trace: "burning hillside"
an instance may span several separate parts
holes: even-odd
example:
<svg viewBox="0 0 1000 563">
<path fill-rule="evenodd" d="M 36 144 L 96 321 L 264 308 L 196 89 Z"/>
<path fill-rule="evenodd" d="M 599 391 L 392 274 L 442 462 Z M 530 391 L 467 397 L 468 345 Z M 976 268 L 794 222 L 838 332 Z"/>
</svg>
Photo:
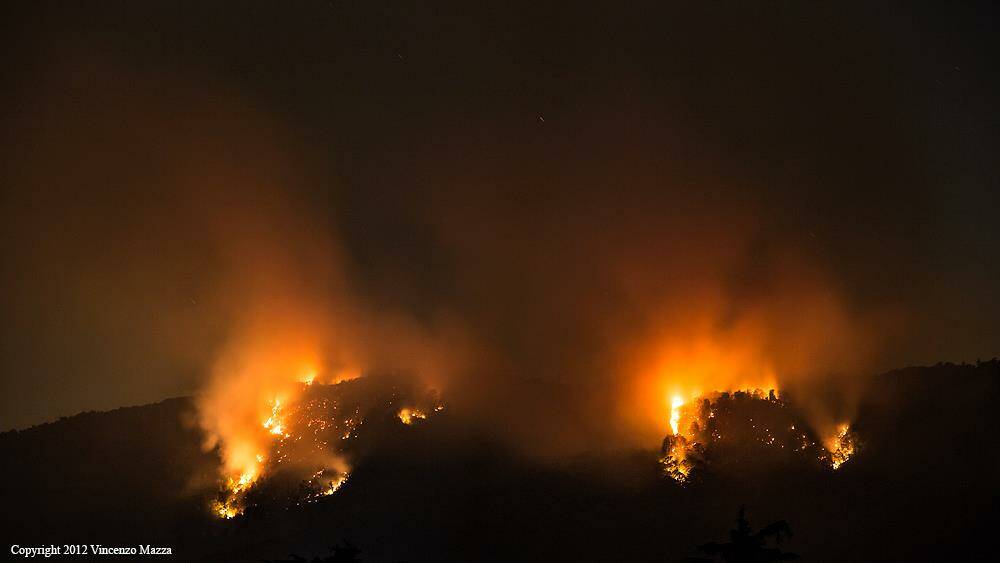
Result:
<svg viewBox="0 0 1000 563">
<path fill-rule="evenodd" d="M 858 559 L 923 561 L 978 560 L 965 553 L 990 553 L 989 526 L 996 490 L 997 453 L 989 445 L 992 427 L 981 418 L 999 403 L 1000 364 L 913 368 L 876 376 L 870 399 L 860 408 L 846 436 L 859 432 L 865 448 L 832 473 L 818 433 L 805 453 L 795 450 L 802 401 L 792 392 L 755 397 L 735 393 L 687 400 L 677 413 L 681 432 L 709 399 L 720 440 L 705 442 L 703 467 L 696 464 L 683 488 L 658 470 L 655 452 L 618 451 L 557 464 L 538 464 L 494 439 L 470 431 L 457 398 L 449 392 L 446 410 L 435 414 L 432 402 L 406 401 L 409 391 L 401 386 L 391 406 L 361 388 L 378 384 L 390 399 L 392 385 L 377 378 L 302 387 L 302 398 L 294 403 L 282 401 L 289 461 L 262 464 L 262 473 L 242 498 L 247 515 L 223 521 L 207 509 L 218 488 L 219 453 L 200 450 L 200 430 L 179 423 L 197 404 L 187 399 L 76 416 L 30 429 L 0 434 L 1 493 L 12 505 L 3 524 L 9 536 L 43 545 L 48 537 L 95 537 L 118 544 L 154 541 L 175 546 L 177 560 L 215 562 L 327 556 L 329 547 L 346 539 L 364 550 L 364 561 L 520 561 L 528 544 L 532 560 L 593 562 L 622 560 L 622 544 L 644 545 L 645 561 L 678 561 L 722 527 L 706 530 L 706 522 L 723 523 L 741 501 L 761 513 L 791 516 L 796 534 L 793 546 L 805 560 L 829 562 Z M 328 440 L 350 464 L 350 477 L 333 496 L 307 499 L 312 492 L 297 488 L 323 465 L 312 463 L 290 472 L 293 444 L 304 447 L 318 439 L 304 410 L 333 415 L 332 403 L 323 408 L 322 399 L 338 400 L 337 413 L 372 407 L 349 440 Z M 405 407 L 424 411 L 429 417 L 406 426 L 397 417 Z M 271 411 L 265 399 L 255 424 L 277 447 L 281 439 L 262 428 Z M 332 465 L 313 491 L 337 478 Z M 838 539 L 834 542 L 806 539 L 822 531 Z M 941 401 L 940 382 L 949 381 L 948 401 Z M 765 444 L 767 434 L 757 422 L 764 422 L 775 444 Z M 662 419 L 663 434 L 670 434 L 668 413 Z M 741 443 L 736 436 L 757 436 L 757 442 Z M 280 498 L 290 510 L 267 504 Z M 608 523 L 617 537 L 607 542 Z"/>
<path fill-rule="evenodd" d="M 243 472 L 227 474 L 211 510 L 221 518 L 234 518 L 252 507 L 283 506 L 313 502 L 335 493 L 349 480 L 353 463 L 386 429 L 421 423 L 445 408 L 436 393 L 417 389 L 398 380 L 363 378 L 337 383 L 302 382 L 290 398 L 275 397 L 268 406 L 268 416 L 259 422 L 259 429 L 270 437 L 270 443 L 254 455 L 255 464 Z M 687 401 L 678 395 L 671 399 L 670 434 L 663 441 L 659 459 L 665 475 L 680 483 L 688 482 L 703 468 L 735 467 L 750 461 L 761 467 L 797 463 L 808 458 L 818 465 L 838 469 L 854 455 L 858 438 L 846 423 L 838 426 L 834 435 L 825 438 L 812 430 L 792 403 L 772 389 L 766 393 L 760 390 L 709 393 Z"/>
<path fill-rule="evenodd" d="M 269 416 L 258 424 L 272 439 L 255 454 L 252 464 L 241 471 L 226 475 L 217 499 L 212 504 L 213 513 L 224 518 L 233 518 L 251 507 L 261 505 L 285 505 L 312 502 L 336 492 L 349 479 L 352 462 L 359 453 L 358 440 L 371 425 L 375 434 L 385 423 L 410 424 L 444 408 L 434 392 L 418 392 L 398 381 L 376 380 L 372 378 L 356 379 L 325 385 L 309 378 L 286 397 L 274 397 L 269 404 Z M 229 448 L 243 448 L 242 444 L 228 444 Z"/>
<path fill-rule="evenodd" d="M 666 474 L 680 483 L 687 481 L 698 468 L 708 465 L 738 464 L 749 457 L 760 463 L 766 456 L 785 463 L 791 455 L 805 456 L 836 469 L 849 460 L 856 450 L 857 437 L 846 423 L 839 425 L 834 435 L 825 439 L 815 434 L 787 400 L 772 389 L 766 393 L 758 389 L 749 391 L 719 392 L 701 396 L 691 401 L 685 401 L 679 396 L 672 397 L 670 422 L 672 433 L 663 440 L 660 461 Z"/>
</svg>

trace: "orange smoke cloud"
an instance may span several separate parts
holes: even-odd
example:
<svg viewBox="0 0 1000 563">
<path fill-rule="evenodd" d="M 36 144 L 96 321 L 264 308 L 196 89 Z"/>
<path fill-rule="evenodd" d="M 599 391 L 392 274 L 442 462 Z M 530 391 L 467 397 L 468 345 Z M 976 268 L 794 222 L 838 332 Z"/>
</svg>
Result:
<svg viewBox="0 0 1000 563">
<path fill-rule="evenodd" d="M 723 286 L 708 284 L 699 297 L 682 304 L 672 302 L 636 346 L 624 346 L 622 376 L 628 382 L 620 398 L 619 411 L 632 430 L 651 439 L 668 433 L 672 401 L 678 397 L 685 401 L 713 392 L 760 389 L 794 393 L 817 432 L 827 436 L 856 405 L 855 380 L 878 341 L 877 335 L 850 312 L 831 284 L 806 265 L 787 256 L 777 263 L 767 290 L 756 296 L 744 296 L 737 309 Z M 832 394 L 819 388 L 819 383 L 832 376 L 849 392 Z"/>
<path fill-rule="evenodd" d="M 211 441 L 209 445 L 219 444 L 226 474 L 238 475 L 248 472 L 256 474 L 261 464 L 257 457 L 268 451 L 273 435 L 265 423 L 273 413 L 273 404 L 292 403 L 300 390 L 302 374 L 321 364 L 324 328 L 314 319 L 295 314 L 293 309 L 266 316 L 239 330 L 226 345 L 197 401 L 200 421 Z"/>
<path fill-rule="evenodd" d="M 32 186 L 61 186 L 50 191 L 25 191 L 19 200 L 18 231 L 35 235 L 39 223 L 69 224 L 66 234 L 45 234 L 39 244 L 48 263 L 37 279 L 58 279 L 65 263 L 79 260 L 85 283 L 77 289 L 87 327 L 116 312 L 101 341 L 116 344 L 95 355 L 93 373 L 134 373 L 153 363 L 141 383 L 121 376 L 114 387 L 163 385 L 172 394 L 198 389 L 199 418 L 212 445 L 219 445 L 229 474 L 251 467 L 271 436 L 264 426 L 275 398 L 291 400 L 302 381 L 333 382 L 369 373 L 410 372 L 441 391 L 447 386 L 450 413 L 483 423 L 531 450 L 564 453 L 606 444 L 654 447 L 669 430 L 670 399 L 720 389 L 775 386 L 794 392 L 820 425 L 840 422 L 851 414 L 829 387 L 855 397 L 852 378 L 824 379 L 861 370 L 871 349 L 878 347 L 876 323 L 853 310 L 835 275 L 821 269 L 822 253 L 792 237 L 767 213 L 741 196 L 742 180 L 729 182 L 719 172 L 620 142 L 629 135 L 583 131 L 589 139 L 607 139 L 607 146 L 567 146 L 557 157 L 520 144 L 510 151 L 471 151 L 465 142 L 451 155 L 435 143 L 414 156 L 423 168 L 384 184 L 407 186 L 421 177 L 431 187 L 374 194 L 361 236 L 385 247 L 367 266 L 383 275 L 390 302 L 419 281 L 432 288 L 416 300 L 421 316 L 374 300 L 351 259 L 351 241 L 342 237 L 335 218 L 358 210 L 336 208 L 341 196 L 286 130 L 233 93 L 186 87 L 100 68 L 70 85 L 79 99 L 112 118 L 69 128 L 75 134 L 47 140 L 32 166 Z M 40 106 L 48 130 L 62 130 L 72 117 L 57 98 Z M 408 252 L 410 231 L 393 226 L 411 221 L 426 246 L 408 256 L 419 268 L 389 264 Z M 176 365 L 207 375 L 202 382 L 175 383 Z M 124 92 L 88 92 L 91 83 L 135 85 Z M 136 357 L 119 366 L 96 363 L 130 354 Z M 432 270 L 426 280 L 409 270 Z M 142 158 L 123 158 L 123 146 Z M 121 201 L 135 203 L 122 214 Z"/>
<path fill-rule="evenodd" d="M 465 163 L 469 173 L 444 184 L 424 210 L 457 262 L 460 308 L 469 314 L 471 328 L 490 349 L 475 380 L 461 382 L 476 411 L 515 443 L 543 456 L 598 448 L 655 447 L 670 431 L 670 405 L 674 395 L 686 400 L 707 392 L 770 387 L 790 394 L 809 412 L 819 432 L 849 419 L 859 395 L 861 375 L 871 370 L 886 325 L 875 308 L 858 309 L 849 289 L 808 233 L 787 228 L 770 208 L 740 196 L 747 188 L 744 182 L 669 156 L 643 154 L 643 147 L 587 146 L 603 159 L 600 164 L 572 155 L 560 168 L 527 149 L 500 162 Z M 628 137 L 608 135 L 609 144 Z"/>
<path fill-rule="evenodd" d="M 208 377 L 197 398 L 199 421 L 207 436 L 206 447 L 219 447 L 229 491 L 238 492 L 261 476 L 274 440 L 285 436 L 282 409 L 293 408 L 308 383 L 337 383 L 367 375 L 408 374 L 440 390 L 453 370 L 460 339 L 441 340 L 438 335 L 404 315 L 376 310 L 354 295 L 348 285 L 336 243 L 313 222 L 307 210 L 294 208 L 289 202 L 283 201 L 268 208 L 243 204 L 228 207 L 213 224 L 227 269 L 219 282 L 230 312 L 227 336 Z M 316 465 L 347 473 L 348 463 L 332 453 L 317 453 Z M 222 514 L 233 506 L 224 504 Z"/>
</svg>

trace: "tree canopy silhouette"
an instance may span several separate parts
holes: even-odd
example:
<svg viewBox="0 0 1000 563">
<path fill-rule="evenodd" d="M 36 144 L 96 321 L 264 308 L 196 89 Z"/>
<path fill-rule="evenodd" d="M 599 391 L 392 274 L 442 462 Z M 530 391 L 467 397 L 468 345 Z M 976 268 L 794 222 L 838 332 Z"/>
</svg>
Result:
<svg viewBox="0 0 1000 563">
<path fill-rule="evenodd" d="M 776 547 L 767 547 L 768 538 L 774 537 L 775 543 L 780 544 L 783 536 L 787 537 L 792 535 L 790 527 L 784 520 L 774 522 L 754 532 L 745 516 L 745 506 L 741 506 L 738 517 L 736 521 L 737 525 L 730 533 L 730 541 L 725 543 L 711 542 L 699 546 L 699 550 L 712 558 L 689 558 L 685 560 L 690 563 L 715 561 L 714 557 L 720 557 L 727 563 L 766 563 L 770 562 L 794 560 L 800 557 L 796 554 L 783 551 Z"/>
</svg>

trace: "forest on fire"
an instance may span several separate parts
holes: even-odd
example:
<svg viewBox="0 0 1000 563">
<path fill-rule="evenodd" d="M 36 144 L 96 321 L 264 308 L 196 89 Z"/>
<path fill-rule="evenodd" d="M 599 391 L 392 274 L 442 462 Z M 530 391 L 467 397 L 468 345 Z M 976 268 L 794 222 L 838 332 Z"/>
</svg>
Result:
<svg viewBox="0 0 1000 563">
<path fill-rule="evenodd" d="M 740 505 L 756 525 L 784 519 L 795 533 L 781 545 L 808 561 L 973 559 L 987 550 L 989 518 L 995 515 L 997 456 L 991 415 L 999 401 L 1000 361 L 907 368 L 874 377 L 853 429 L 858 438 L 858 453 L 836 471 L 818 460 L 753 438 L 755 432 L 709 445 L 692 479 L 681 484 L 664 475 L 656 450 L 625 450 L 544 462 L 526 457 L 488 435 L 464 427 L 447 409 L 406 425 L 399 420 L 392 404 L 371 400 L 351 475 L 335 496 L 297 504 L 287 496 L 258 494 L 252 509 L 236 519 L 218 519 L 206 507 L 217 491 L 218 451 L 202 451 L 200 431 L 190 421 L 192 402 L 187 397 L 100 413 L 90 412 L 0 436 L 1 494 L 8 500 L 2 529 L 23 544 L 53 535 L 81 542 L 112 530 L 117 543 L 152 542 L 179 547 L 173 551 L 178 560 L 213 561 L 283 560 L 293 556 L 369 561 L 538 561 L 570 559 L 581 561 L 667 561 L 699 556 L 698 546 L 725 536 Z M 774 398 L 733 395 L 715 404 L 730 420 L 793 417 L 791 407 L 777 406 Z"/>
</svg>

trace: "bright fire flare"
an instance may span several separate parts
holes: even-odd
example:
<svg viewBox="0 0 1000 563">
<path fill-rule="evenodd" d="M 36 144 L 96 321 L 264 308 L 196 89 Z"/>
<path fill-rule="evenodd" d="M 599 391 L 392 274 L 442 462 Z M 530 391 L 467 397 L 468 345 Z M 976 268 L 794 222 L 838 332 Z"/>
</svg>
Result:
<svg viewBox="0 0 1000 563">
<path fill-rule="evenodd" d="M 343 473 L 336 479 L 330 482 L 328 487 L 323 491 L 323 496 L 328 496 L 333 494 L 345 484 L 349 477 L 349 473 Z"/>
<path fill-rule="evenodd" d="M 248 471 L 240 475 L 239 478 L 233 486 L 231 487 L 234 492 L 240 492 L 244 490 L 252 484 L 256 476 L 254 472 Z"/>
<path fill-rule="evenodd" d="M 256 463 L 252 463 L 235 477 L 231 476 L 227 478 L 224 490 L 225 499 L 214 501 L 212 505 L 213 512 L 223 518 L 229 519 L 242 514 L 243 510 L 241 496 L 254 485 L 261 472 L 261 468 L 266 460 L 264 453 L 256 453 L 253 457 Z M 276 396 L 272 403 L 270 416 L 262 424 L 263 428 L 267 429 L 270 434 L 281 437 L 287 437 L 281 418 L 281 411 L 282 403 Z"/>
<path fill-rule="evenodd" d="M 855 451 L 854 439 L 849 435 L 850 427 L 848 423 L 843 423 L 837 427 L 836 434 L 825 442 L 825 446 L 830 454 L 830 459 L 831 467 L 836 470 L 852 457 Z"/>
<path fill-rule="evenodd" d="M 677 435 L 679 431 L 680 411 L 680 407 L 684 405 L 684 400 L 680 395 L 675 395 L 671 400 L 671 410 L 669 423 L 673 434 Z"/>
<path fill-rule="evenodd" d="M 669 449 L 666 454 L 660 461 L 666 473 L 678 482 L 686 482 L 693 467 L 690 458 L 692 446 L 694 448 L 693 436 L 686 436 L 681 433 L 681 424 L 682 416 L 688 416 L 691 409 L 684 408 L 688 403 L 681 394 L 674 394 L 670 401 L 670 410 L 669 423 L 673 436 L 668 438 L 670 442 Z M 685 427 L 690 428 L 690 421 Z M 698 397 L 692 397 L 693 401 Z"/>
<path fill-rule="evenodd" d="M 275 397 L 272 408 L 271 416 L 263 422 L 263 427 L 269 430 L 270 433 L 279 436 L 284 434 L 282 423 L 279 417 L 280 417 L 281 404 L 279 399 Z"/>
</svg>

